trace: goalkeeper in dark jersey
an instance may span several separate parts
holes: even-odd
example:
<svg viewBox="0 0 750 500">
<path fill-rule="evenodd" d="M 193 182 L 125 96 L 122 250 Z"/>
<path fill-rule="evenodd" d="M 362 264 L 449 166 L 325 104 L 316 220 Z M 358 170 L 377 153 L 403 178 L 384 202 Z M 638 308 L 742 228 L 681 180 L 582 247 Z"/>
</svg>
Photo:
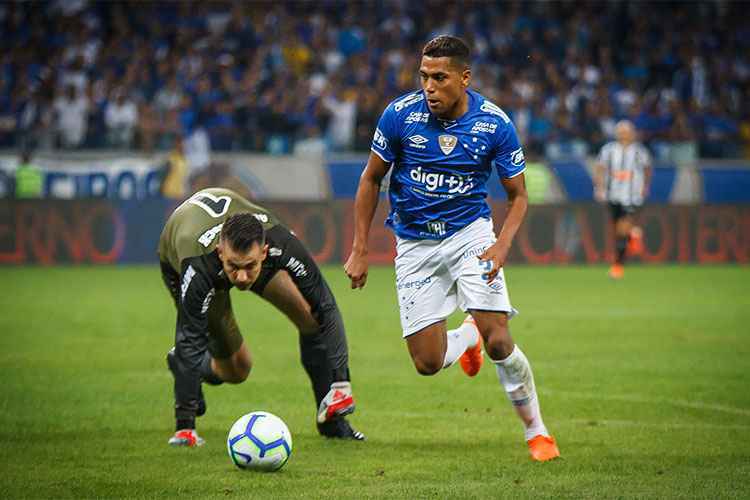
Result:
<svg viewBox="0 0 750 500">
<path fill-rule="evenodd" d="M 175 346 L 167 355 L 167 364 L 174 377 L 176 431 L 168 444 L 192 446 L 203 444 L 195 429 L 196 418 L 207 412 L 201 384 L 241 383 L 247 378 L 251 367 L 251 356 L 234 318 L 229 292 L 232 287 L 251 291 L 267 300 L 287 316 L 298 328 L 302 363 L 311 380 L 317 406 L 317 425 L 319 433 L 328 437 L 363 440 L 364 436 L 350 427 L 345 417 L 355 409 L 349 375 L 347 346 L 343 321 L 334 297 L 315 262 L 299 240 L 268 211 L 225 189 L 209 188 L 198 192 L 178 207 L 169 218 L 160 237 L 159 249 L 162 277 L 174 300 L 177 310 Z"/>
</svg>

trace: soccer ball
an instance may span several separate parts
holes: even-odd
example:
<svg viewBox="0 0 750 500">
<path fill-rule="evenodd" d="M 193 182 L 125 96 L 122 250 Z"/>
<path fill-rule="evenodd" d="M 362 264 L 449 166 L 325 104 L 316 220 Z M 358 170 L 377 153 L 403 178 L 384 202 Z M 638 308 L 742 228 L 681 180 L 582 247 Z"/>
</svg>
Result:
<svg viewBox="0 0 750 500">
<path fill-rule="evenodd" d="M 277 471 L 287 462 L 292 450 L 292 438 L 287 426 L 280 418 L 270 413 L 262 411 L 256 411 L 242 416 L 234 423 L 229 432 L 227 440 L 228 452 L 234 464 L 241 469 L 251 469 L 265 471 Z"/>
</svg>

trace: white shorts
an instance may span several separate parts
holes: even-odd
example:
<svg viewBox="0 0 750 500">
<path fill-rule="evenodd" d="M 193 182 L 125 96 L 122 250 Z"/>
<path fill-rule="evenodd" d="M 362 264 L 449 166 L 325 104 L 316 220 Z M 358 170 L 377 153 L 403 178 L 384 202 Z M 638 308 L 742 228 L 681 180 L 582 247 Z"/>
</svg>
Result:
<svg viewBox="0 0 750 500">
<path fill-rule="evenodd" d="M 403 336 L 404 338 L 446 318 L 459 307 L 465 312 L 471 309 L 486 311 L 507 312 L 512 316 L 516 311 L 512 308 L 502 268 L 492 283 L 488 284 L 483 276 L 489 271 L 489 264 L 477 258 L 496 241 L 492 220 L 480 218 L 451 236 L 443 240 L 409 240 L 397 238 L 396 282 Z"/>
</svg>

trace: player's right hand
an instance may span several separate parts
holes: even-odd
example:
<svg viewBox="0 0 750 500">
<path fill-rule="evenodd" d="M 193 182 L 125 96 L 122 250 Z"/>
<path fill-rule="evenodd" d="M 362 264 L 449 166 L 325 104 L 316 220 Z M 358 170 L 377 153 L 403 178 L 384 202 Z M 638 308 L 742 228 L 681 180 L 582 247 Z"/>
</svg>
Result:
<svg viewBox="0 0 750 500">
<path fill-rule="evenodd" d="M 344 266 L 345 273 L 351 279 L 351 289 L 363 288 L 366 284 L 368 272 L 368 264 L 366 255 L 352 252 Z"/>
</svg>

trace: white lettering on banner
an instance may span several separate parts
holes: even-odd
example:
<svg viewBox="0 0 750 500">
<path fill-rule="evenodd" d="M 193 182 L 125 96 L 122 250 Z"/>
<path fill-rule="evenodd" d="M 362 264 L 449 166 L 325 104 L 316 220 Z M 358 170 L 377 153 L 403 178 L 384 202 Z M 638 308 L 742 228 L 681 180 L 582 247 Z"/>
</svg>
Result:
<svg viewBox="0 0 750 500">
<path fill-rule="evenodd" d="M 162 176 L 158 162 L 133 158 L 105 159 L 100 160 L 82 159 L 74 153 L 58 153 L 53 157 L 45 157 L 41 154 L 34 161 L 42 176 L 42 194 L 43 198 L 65 199 L 88 198 L 100 198 L 126 200 L 141 200 L 161 197 L 160 189 Z M 0 154 L 0 172 L 4 172 L 11 177 L 14 177 L 18 157 Z"/>
<path fill-rule="evenodd" d="M 151 157 L 122 151 L 115 154 L 95 151 L 85 151 L 45 153 L 40 151 L 33 160 L 42 173 L 43 193 L 44 198 L 66 199 L 87 198 L 105 198 L 111 200 L 139 200 L 161 199 L 160 189 L 166 158 L 164 154 L 155 154 Z M 243 187 L 255 198 L 266 201 L 287 200 L 321 201 L 330 199 L 332 189 L 324 156 L 294 155 L 276 156 L 248 153 L 218 153 L 215 160 L 228 165 L 232 175 L 242 183 L 239 190 Z M 0 154 L 0 189 L 10 184 L 3 179 L 13 178 L 18 160 L 15 154 Z"/>
<path fill-rule="evenodd" d="M 205 247 L 209 247 L 211 243 L 219 232 L 220 232 L 223 226 L 223 223 L 221 223 L 207 230 L 199 237 L 198 242 Z"/>
<path fill-rule="evenodd" d="M 447 174 L 423 171 L 421 166 L 410 171 L 410 178 L 426 187 L 428 191 L 434 191 L 447 185 L 449 194 L 463 194 L 473 187 L 473 179 L 471 175 L 465 179 L 461 176 L 457 174 Z"/>
<path fill-rule="evenodd" d="M 417 102 L 424 100 L 424 95 L 421 91 L 417 93 L 414 93 L 409 95 L 398 101 L 394 105 L 394 111 L 398 112 L 407 107 Z"/>
</svg>

